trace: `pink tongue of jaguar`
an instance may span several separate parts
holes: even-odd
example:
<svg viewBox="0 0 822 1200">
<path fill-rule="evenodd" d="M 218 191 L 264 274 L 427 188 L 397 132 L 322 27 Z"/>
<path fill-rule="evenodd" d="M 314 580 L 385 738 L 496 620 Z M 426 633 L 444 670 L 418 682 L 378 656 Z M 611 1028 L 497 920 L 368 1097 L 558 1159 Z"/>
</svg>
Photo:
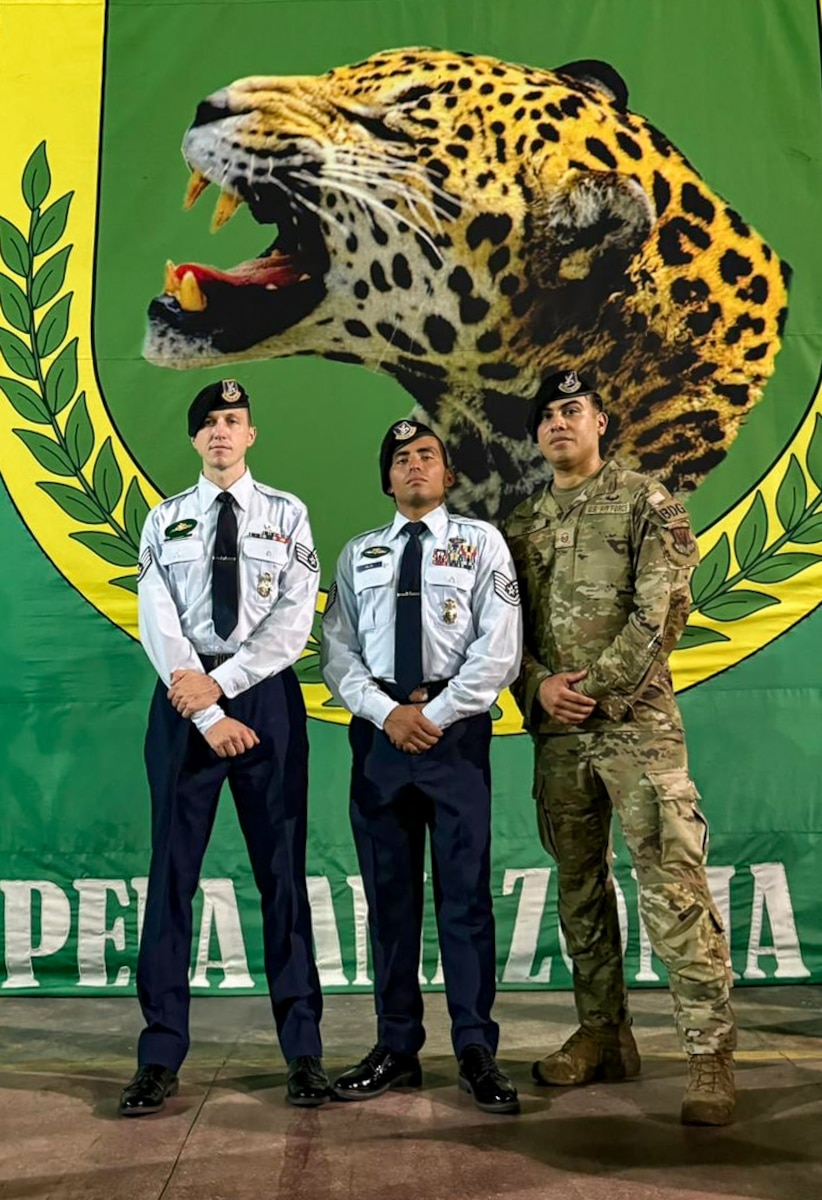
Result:
<svg viewBox="0 0 822 1200">
<path fill-rule="evenodd" d="M 242 263 L 228 271 L 223 271 L 213 267 L 194 263 L 184 263 L 176 267 L 177 278 L 182 281 L 187 273 L 193 274 L 198 284 L 210 281 L 217 281 L 236 286 L 256 285 L 272 288 L 284 288 L 298 282 L 303 275 L 291 256 L 275 251 L 264 258 L 255 259 Z"/>
</svg>

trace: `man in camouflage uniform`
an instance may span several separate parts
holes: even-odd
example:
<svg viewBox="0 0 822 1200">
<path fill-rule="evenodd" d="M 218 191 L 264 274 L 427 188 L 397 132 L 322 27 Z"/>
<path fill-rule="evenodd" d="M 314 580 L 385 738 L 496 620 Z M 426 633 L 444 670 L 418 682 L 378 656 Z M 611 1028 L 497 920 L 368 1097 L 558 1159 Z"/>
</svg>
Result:
<svg viewBox="0 0 822 1200">
<path fill-rule="evenodd" d="M 682 724 L 667 660 L 685 626 L 689 609 L 689 580 L 699 556 L 686 510 L 660 483 L 600 457 L 600 440 L 608 421 L 599 396 L 573 370 L 547 377 L 536 397 L 531 433 L 553 469 L 553 482 L 516 508 L 504 525 L 520 582 L 525 630 L 522 670 L 513 690 L 535 745 L 535 795 L 542 842 L 558 864 L 559 916 L 572 962 L 575 997 L 581 1025 L 562 1048 L 533 1065 L 539 1083 L 565 1085 L 629 1078 L 639 1073 L 640 1062 L 628 1012 L 615 893 L 610 871 L 610 822 L 615 807 L 640 885 L 640 910 L 653 950 L 667 967 L 678 1033 L 689 1060 L 689 1083 L 682 1106 L 683 1123 L 722 1125 L 732 1120 L 735 1099 L 733 1075 L 734 1019 L 729 1003 L 730 961 L 721 921 L 705 880 L 707 828 L 688 769 Z"/>
</svg>

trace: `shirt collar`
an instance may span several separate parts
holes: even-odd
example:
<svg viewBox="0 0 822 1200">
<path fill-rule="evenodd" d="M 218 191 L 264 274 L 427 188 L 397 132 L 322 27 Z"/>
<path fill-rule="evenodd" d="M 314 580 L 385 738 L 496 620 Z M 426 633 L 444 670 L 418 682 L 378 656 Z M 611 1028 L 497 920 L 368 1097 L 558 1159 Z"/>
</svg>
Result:
<svg viewBox="0 0 822 1200">
<path fill-rule="evenodd" d="M 421 520 L 432 534 L 439 540 L 443 538 L 447 530 L 449 516 L 447 507 L 443 504 L 425 515 Z M 388 535 L 392 540 L 397 540 L 403 536 L 401 532 L 410 519 L 397 511 L 390 527 Z"/>
<path fill-rule="evenodd" d="M 253 491 L 254 483 L 250 471 L 247 467 L 244 473 L 228 490 L 240 509 L 244 511 L 248 509 Z M 198 483 L 198 494 L 201 506 L 204 512 L 209 510 L 223 490 L 209 480 L 201 473 Z"/>
</svg>

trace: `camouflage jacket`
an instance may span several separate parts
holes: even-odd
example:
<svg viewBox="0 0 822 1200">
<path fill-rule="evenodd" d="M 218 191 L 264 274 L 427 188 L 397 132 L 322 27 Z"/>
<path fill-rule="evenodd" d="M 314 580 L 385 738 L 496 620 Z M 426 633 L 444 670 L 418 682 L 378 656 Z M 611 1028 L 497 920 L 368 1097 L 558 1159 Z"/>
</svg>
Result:
<svg viewBox="0 0 822 1200">
<path fill-rule="evenodd" d="M 523 606 L 524 649 L 521 673 L 511 690 L 532 733 L 560 733 L 609 727 L 627 720 L 681 726 L 667 659 L 686 625 L 690 604 L 690 578 L 699 554 L 686 510 L 657 480 L 623 468 L 611 460 L 562 514 L 548 486 L 519 505 L 505 521 L 504 530 L 517 570 Z M 553 721 L 535 699 L 541 682 L 553 672 L 588 668 L 588 675 L 575 689 L 597 700 L 597 708 L 584 724 L 573 728 Z"/>
</svg>

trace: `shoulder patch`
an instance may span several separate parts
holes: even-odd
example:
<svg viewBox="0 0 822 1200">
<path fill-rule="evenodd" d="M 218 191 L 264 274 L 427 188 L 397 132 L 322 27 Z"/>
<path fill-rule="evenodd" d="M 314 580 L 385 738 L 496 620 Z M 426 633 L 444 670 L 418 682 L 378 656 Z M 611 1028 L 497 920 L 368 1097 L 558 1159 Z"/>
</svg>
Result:
<svg viewBox="0 0 822 1200">
<path fill-rule="evenodd" d="M 138 585 L 145 576 L 153 561 L 151 549 L 147 545 L 140 557 L 138 565 L 138 570 L 136 578 Z"/>
<path fill-rule="evenodd" d="M 319 572 L 319 562 L 315 549 L 295 541 L 295 556 L 299 562 L 313 572 Z"/>
<path fill-rule="evenodd" d="M 494 591 L 499 597 L 507 603 L 513 606 L 518 606 L 520 603 L 520 595 L 519 586 L 517 580 L 509 577 L 502 572 L 494 569 L 493 573 Z"/>
<path fill-rule="evenodd" d="M 334 580 L 331 584 L 328 592 L 325 606 L 323 616 L 328 613 L 335 603 L 337 599 L 338 591 L 336 580 Z"/>
</svg>

